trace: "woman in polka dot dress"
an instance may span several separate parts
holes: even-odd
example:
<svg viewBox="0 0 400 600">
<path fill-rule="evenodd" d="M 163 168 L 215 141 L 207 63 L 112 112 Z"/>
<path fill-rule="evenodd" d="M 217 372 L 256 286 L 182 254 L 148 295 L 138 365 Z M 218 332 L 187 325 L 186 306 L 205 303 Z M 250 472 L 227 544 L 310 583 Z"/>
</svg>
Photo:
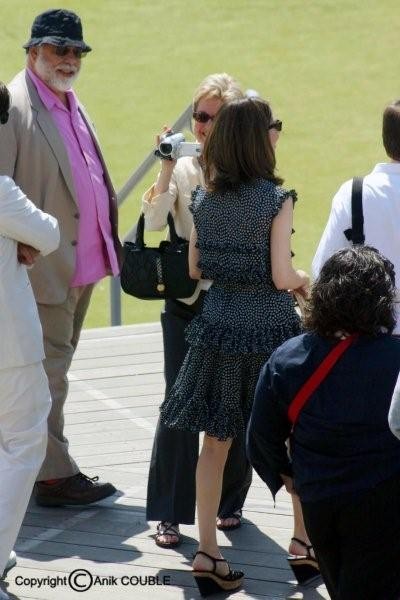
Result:
<svg viewBox="0 0 400 600">
<path fill-rule="evenodd" d="M 205 171 L 206 190 L 199 188 L 193 193 L 192 208 L 194 223 L 190 243 L 189 263 L 192 278 L 213 280 L 201 313 L 188 325 L 187 336 L 190 347 L 175 384 L 161 407 L 161 419 L 166 426 L 193 432 L 205 431 L 202 450 L 198 461 L 196 489 L 200 535 L 199 551 L 194 560 L 194 574 L 202 592 L 239 587 L 243 576 L 241 572 L 231 571 L 219 552 L 216 539 L 215 523 L 220 497 L 224 466 L 232 439 L 246 428 L 252 406 L 255 388 L 261 368 L 275 348 L 287 339 L 300 333 L 300 324 L 289 289 L 305 294 L 309 283 L 308 275 L 292 268 L 290 245 L 293 209 L 296 193 L 280 187 L 282 180 L 275 175 L 275 148 L 282 122 L 273 119 L 269 104 L 257 97 L 232 102 L 221 108 L 205 144 L 203 159 Z"/>
</svg>

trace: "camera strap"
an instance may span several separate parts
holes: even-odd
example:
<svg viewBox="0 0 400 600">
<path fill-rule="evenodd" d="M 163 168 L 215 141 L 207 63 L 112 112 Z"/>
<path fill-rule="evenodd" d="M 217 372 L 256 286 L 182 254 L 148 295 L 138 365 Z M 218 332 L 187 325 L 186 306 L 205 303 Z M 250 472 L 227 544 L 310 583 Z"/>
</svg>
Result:
<svg viewBox="0 0 400 600">
<path fill-rule="evenodd" d="M 352 227 L 344 231 L 344 233 L 348 241 L 351 241 L 353 245 L 358 244 L 364 244 L 365 240 L 364 229 L 364 221 L 362 199 L 363 177 L 354 177 L 352 184 L 351 209 L 352 219 Z"/>
</svg>

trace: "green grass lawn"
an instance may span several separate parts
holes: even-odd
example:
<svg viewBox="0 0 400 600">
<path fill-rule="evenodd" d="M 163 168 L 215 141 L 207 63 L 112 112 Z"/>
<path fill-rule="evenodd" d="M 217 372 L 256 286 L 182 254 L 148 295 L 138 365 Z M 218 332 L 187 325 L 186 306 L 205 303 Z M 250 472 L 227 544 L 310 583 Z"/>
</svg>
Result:
<svg viewBox="0 0 400 600">
<path fill-rule="evenodd" d="M 226 71 L 237 77 L 245 88 L 254 88 L 271 101 L 276 115 L 285 122 L 278 150 L 278 166 L 287 186 L 295 188 L 299 194 L 293 243 L 296 265 L 308 269 L 335 191 L 344 180 L 369 171 L 376 162 L 386 160 L 380 142 L 381 113 L 385 103 L 400 96 L 399 42 L 400 16 L 397 0 L 196 0 L 87 0 L 83 2 L 64 0 L 61 6 L 77 11 L 83 19 L 85 39 L 94 49 L 86 59 L 76 89 L 96 124 L 116 187 L 120 188 L 151 148 L 154 136 L 163 124 L 172 122 L 188 103 L 195 88 L 202 78 L 211 72 Z M 1 78 L 8 82 L 25 63 L 21 46 L 28 38 L 33 17 L 53 5 L 41 0 L 2 0 Z M 155 321 L 159 318 L 160 302 L 140 302 L 126 296 L 123 301 L 123 323 Z M 109 321 L 108 281 L 97 286 L 85 327 L 106 326 Z M 154 169 L 124 204 L 120 213 L 121 234 L 126 233 L 137 219 L 141 195 L 157 173 Z M 154 241 L 161 238 L 154 234 L 148 238 Z"/>
</svg>

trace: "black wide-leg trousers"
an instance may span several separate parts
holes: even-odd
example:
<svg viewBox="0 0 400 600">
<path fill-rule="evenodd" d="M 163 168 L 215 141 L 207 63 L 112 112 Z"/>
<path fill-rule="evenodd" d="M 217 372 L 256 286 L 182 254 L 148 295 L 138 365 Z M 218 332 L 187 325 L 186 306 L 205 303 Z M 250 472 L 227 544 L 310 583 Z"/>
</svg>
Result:
<svg viewBox="0 0 400 600">
<path fill-rule="evenodd" d="M 325 584 L 332 600 L 399 600 L 400 596 L 400 475 L 384 482 L 352 499 L 344 500 L 342 496 L 312 503 L 302 503 L 305 525 L 316 554 Z"/>
<path fill-rule="evenodd" d="M 195 476 L 199 450 L 199 435 L 165 427 L 159 419 L 153 444 L 148 483 L 146 516 L 147 520 L 166 521 L 185 524 L 194 524 L 196 495 L 195 488 Z M 184 334 L 185 328 L 195 315 L 200 312 L 204 296 L 204 291 L 193 305 L 189 305 L 173 300 L 168 300 L 161 318 L 163 333 L 166 389 L 166 395 L 173 385 L 180 369 L 188 349 Z M 251 483 L 252 471 L 245 454 L 245 435 L 233 439 L 225 468 L 219 515 L 225 517 L 242 508 Z"/>
</svg>

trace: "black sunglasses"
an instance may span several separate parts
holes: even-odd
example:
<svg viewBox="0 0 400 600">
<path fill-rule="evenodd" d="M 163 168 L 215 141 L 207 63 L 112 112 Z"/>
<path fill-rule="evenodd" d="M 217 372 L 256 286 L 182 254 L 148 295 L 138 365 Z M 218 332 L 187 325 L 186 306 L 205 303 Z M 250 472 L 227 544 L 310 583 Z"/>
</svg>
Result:
<svg viewBox="0 0 400 600">
<path fill-rule="evenodd" d="M 196 122 L 204 124 L 211 120 L 212 121 L 213 121 L 216 115 L 214 116 L 209 115 L 207 112 L 203 111 L 195 111 L 191 114 L 193 118 Z"/>
<path fill-rule="evenodd" d="M 60 46 L 56 45 L 58 46 L 54 46 L 54 52 L 57 56 L 64 57 L 68 55 L 71 50 L 75 57 L 79 59 L 85 57 L 88 53 L 82 50 L 82 49 L 78 47 L 68 46 Z"/>
<path fill-rule="evenodd" d="M 283 123 L 281 120 L 277 119 L 276 119 L 269 125 L 268 129 L 274 129 L 280 132 L 282 131 Z"/>
</svg>

